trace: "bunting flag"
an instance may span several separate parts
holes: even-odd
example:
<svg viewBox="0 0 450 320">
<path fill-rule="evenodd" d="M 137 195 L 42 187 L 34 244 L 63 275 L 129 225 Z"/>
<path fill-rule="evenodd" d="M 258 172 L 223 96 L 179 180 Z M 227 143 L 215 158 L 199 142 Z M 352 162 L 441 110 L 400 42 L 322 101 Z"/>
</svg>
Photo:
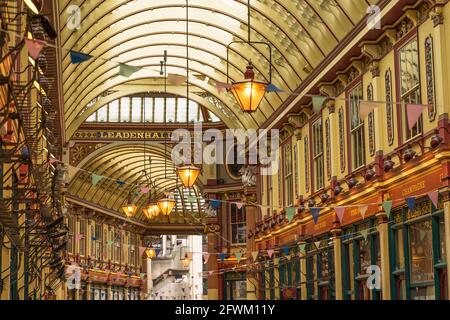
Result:
<svg viewBox="0 0 450 320">
<path fill-rule="evenodd" d="M 172 259 L 176 259 L 175 258 L 177 254 L 177 251 L 173 250 L 171 254 Z"/>
<path fill-rule="evenodd" d="M 283 249 L 284 255 L 287 255 L 285 256 L 289 255 L 290 248 L 287 246 L 286 245 Z"/>
<path fill-rule="evenodd" d="M 301 244 L 299 245 L 299 249 L 301 254 L 305 254 L 306 250 L 306 243 Z"/>
<path fill-rule="evenodd" d="M 288 219 L 288 221 L 290 224 L 293 219 L 296 213 L 296 208 L 294 207 L 288 207 L 290 208 L 286 208 L 286 215 Z"/>
<path fill-rule="evenodd" d="M 220 208 L 220 201 L 216 200 L 211 200 L 210 203 L 212 208 L 216 210 Z"/>
<path fill-rule="evenodd" d="M 270 93 L 271 92 L 280 93 L 285 91 L 281 89 L 274 85 L 275 84 L 269 83 L 266 88 L 266 92 Z"/>
<path fill-rule="evenodd" d="M 272 249 L 268 249 L 270 250 L 267 250 L 268 257 L 271 258 L 273 256 L 274 252 L 274 250 Z"/>
<path fill-rule="evenodd" d="M 360 119 L 362 120 L 366 119 L 367 116 L 378 106 L 376 102 L 370 101 L 361 101 L 360 104 L 360 111 L 359 109 Z"/>
<path fill-rule="evenodd" d="M 427 234 L 427 231 L 423 229 L 419 229 L 419 236 L 421 241 L 423 241 L 425 238 Z"/>
<path fill-rule="evenodd" d="M 385 201 L 382 203 L 382 207 L 386 214 L 389 219 L 390 217 L 390 216 L 392 208 L 393 202 L 391 201 Z"/>
<path fill-rule="evenodd" d="M 251 254 L 254 262 L 255 261 L 256 261 L 258 257 L 259 252 L 257 251 L 253 251 Z"/>
<path fill-rule="evenodd" d="M 28 37 L 25 41 L 29 55 L 33 60 L 37 60 L 43 48 L 45 47 L 46 43 L 45 41 L 36 39 L 28 39 Z"/>
<path fill-rule="evenodd" d="M 415 211 L 415 197 L 409 197 L 405 199 L 406 201 L 406 203 L 410 211 L 413 212 Z"/>
<path fill-rule="evenodd" d="M 223 90 L 227 89 L 231 89 L 232 87 L 232 85 L 230 84 L 218 81 L 216 83 L 216 87 L 218 94 L 221 94 Z"/>
<path fill-rule="evenodd" d="M 314 113 L 318 113 L 321 111 L 323 104 L 328 98 L 323 96 L 314 96 L 313 98 L 312 96 L 313 107 L 313 111 Z"/>
<path fill-rule="evenodd" d="M 120 186 L 126 185 L 125 184 L 125 182 L 120 180 L 117 180 L 116 183 Z"/>
<path fill-rule="evenodd" d="M 208 272 L 210 276 L 212 276 L 214 271 L 210 271 Z"/>
<path fill-rule="evenodd" d="M 86 237 L 82 234 L 78 234 L 75 236 L 75 240 L 78 241 Z"/>
<path fill-rule="evenodd" d="M 120 64 L 119 70 L 119 74 L 123 76 L 128 78 L 129 77 L 142 69 L 141 67 L 133 66 L 125 64 Z"/>
<path fill-rule="evenodd" d="M 360 206 L 359 209 L 361 215 L 364 220 L 365 218 L 365 216 L 368 209 L 368 206 Z"/>
<path fill-rule="evenodd" d="M 225 260 L 226 254 L 224 253 L 219 253 L 219 257 L 222 262 Z"/>
<path fill-rule="evenodd" d="M 291 255 L 287 255 L 286 257 L 288 261 L 290 261 L 292 257 Z"/>
<path fill-rule="evenodd" d="M 420 117 L 422 113 L 427 107 L 427 105 L 417 104 L 407 104 L 407 112 L 408 126 L 411 131 L 416 124 Z"/>
<path fill-rule="evenodd" d="M 187 81 L 187 80 L 186 76 L 174 74 L 168 74 L 167 80 L 170 84 L 178 86 L 182 85 L 183 83 Z"/>
<path fill-rule="evenodd" d="M 146 187 L 142 187 L 144 186 L 140 187 L 140 192 L 141 194 L 145 194 L 149 193 L 150 189 L 151 188 Z"/>
<path fill-rule="evenodd" d="M 210 256 L 210 254 L 208 253 L 203 253 L 204 264 L 207 264 L 209 260 Z"/>
<path fill-rule="evenodd" d="M 369 230 L 367 229 L 365 230 L 360 231 L 360 233 L 364 239 L 364 241 L 367 241 Z"/>
<path fill-rule="evenodd" d="M 70 53 L 71 63 L 74 64 L 79 64 L 87 61 L 91 59 L 92 57 L 92 56 L 71 50 Z"/>
<path fill-rule="evenodd" d="M 335 207 L 334 210 L 341 224 L 342 224 L 343 219 L 346 208 L 344 207 Z"/>
<path fill-rule="evenodd" d="M 108 246 L 112 246 L 114 243 L 114 241 L 110 240 L 108 240 L 107 243 Z"/>
<path fill-rule="evenodd" d="M 242 253 L 240 252 L 236 252 L 235 255 L 236 258 L 238 263 L 240 262 L 242 257 Z"/>
<path fill-rule="evenodd" d="M 98 175 L 92 173 L 92 185 L 95 186 L 104 178 L 102 176 Z"/>
<path fill-rule="evenodd" d="M 316 248 L 319 249 L 322 241 L 320 240 L 315 242 L 314 243 Z"/>
<path fill-rule="evenodd" d="M 93 241 L 96 241 L 97 240 L 95 236 L 91 237 L 92 242 Z"/>
<path fill-rule="evenodd" d="M 236 204 L 238 210 L 243 209 L 241 208 L 245 205 L 244 204 L 239 202 L 237 203 Z"/>
<path fill-rule="evenodd" d="M 434 191 L 429 193 L 428 192 L 428 196 L 436 209 L 438 208 L 439 193 L 438 191 Z"/>
<path fill-rule="evenodd" d="M 317 224 L 320 213 L 320 208 L 311 208 L 309 209 L 314 221 L 314 224 Z"/>
<path fill-rule="evenodd" d="M 139 256 L 142 257 L 142 256 L 146 250 L 148 248 L 144 247 L 139 247 Z"/>
</svg>

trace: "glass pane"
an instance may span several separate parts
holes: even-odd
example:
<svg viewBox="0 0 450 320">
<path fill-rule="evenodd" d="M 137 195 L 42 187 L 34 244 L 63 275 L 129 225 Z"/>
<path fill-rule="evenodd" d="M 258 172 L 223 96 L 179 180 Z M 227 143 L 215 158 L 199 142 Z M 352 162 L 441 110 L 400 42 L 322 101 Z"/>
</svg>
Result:
<svg viewBox="0 0 450 320">
<path fill-rule="evenodd" d="M 442 262 L 446 262 L 446 249 L 445 230 L 445 226 L 444 221 L 445 220 L 441 219 L 439 221 L 439 229 L 440 255 L 440 261 Z"/>
<path fill-rule="evenodd" d="M 198 117 L 199 109 L 198 104 L 192 101 L 190 101 L 189 104 L 189 122 L 198 122 L 199 120 L 199 115 Z"/>
<path fill-rule="evenodd" d="M 97 115 L 95 111 L 94 113 L 89 116 L 86 121 L 89 122 L 96 122 L 96 119 Z"/>
<path fill-rule="evenodd" d="M 167 123 L 173 123 L 175 122 L 176 110 L 176 99 L 174 98 L 167 98 L 166 103 L 166 118 Z"/>
<path fill-rule="evenodd" d="M 141 114 L 142 108 L 141 110 L 142 102 L 142 98 L 140 97 L 136 97 L 132 98 L 132 122 L 141 122 Z"/>
<path fill-rule="evenodd" d="M 219 122 L 221 121 L 220 118 L 219 118 L 213 113 L 209 111 L 209 116 L 212 122 Z"/>
<path fill-rule="evenodd" d="M 109 122 L 119 122 L 119 102 L 117 99 L 109 104 Z"/>
<path fill-rule="evenodd" d="M 107 107 L 105 106 L 98 110 L 97 114 L 98 116 L 97 121 L 100 122 L 107 122 Z"/>
<path fill-rule="evenodd" d="M 165 99 L 163 98 L 155 98 L 154 113 L 154 122 L 156 122 L 160 123 L 164 122 L 164 115 L 165 105 L 164 107 Z"/>
<path fill-rule="evenodd" d="M 180 98 L 178 99 L 177 118 L 177 122 L 182 123 L 186 123 L 187 109 L 187 102 L 185 98 Z"/>
<path fill-rule="evenodd" d="M 370 247 L 370 241 L 368 240 L 360 240 L 359 243 L 359 252 L 360 256 L 359 265 L 360 269 L 359 272 L 361 274 L 365 274 L 367 269 L 371 264 Z"/>
<path fill-rule="evenodd" d="M 144 121 L 147 122 L 153 122 L 153 98 L 147 97 L 145 98 L 144 99 L 144 112 L 143 110 L 144 117 Z"/>
<path fill-rule="evenodd" d="M 409 227 L 410 240 L 411 282 L 413 284 L 430 282 L 434 281 L 434 267 L 433 260 L 432 237 L 431 219 L 426 221 L 414 224 Z"/>
<path fill-rule="evenodd" d="M 126 97 L 128 98 L 121 98 L 121 112 L 120 114 L 121 122 L 130 122 L 130 98 Z"/>
</svg>

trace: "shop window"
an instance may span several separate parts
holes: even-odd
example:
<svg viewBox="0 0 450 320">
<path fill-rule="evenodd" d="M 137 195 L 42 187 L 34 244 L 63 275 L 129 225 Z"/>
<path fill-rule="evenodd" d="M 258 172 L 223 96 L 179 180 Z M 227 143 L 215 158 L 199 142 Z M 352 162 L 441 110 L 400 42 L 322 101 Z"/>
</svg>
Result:
<svg viewBox="0 0 450 320">
<path fill-rule="evenodd" d="M 95 240 L 93 246 L 95 249 L 95 253 L 92 255 L 98 260 L 102 260 L 103 258 L 103 245 L 102 238 L 103 240 L 102 234 L 103 236 L 102 228 L 103 228 L 102 224 L 95 224 L 95 235 L 94 233 Z"/>
<path fill-rule="evenodd" d="M 362 85 L 360 84 L 349 92 L 350 116 L 351 147 L 353 159 L 352 158 L 353 169 L 355 170 L 365 165 L 365 150 L 364 127 L 364 121 L 360 117 L 360 103 L 363 99 L 363 94 Z"/>
<path fill-rule="evenodd" d="M 114 123 L 119 122 L 119 100 L 115 100 L 109 104 L 108 117 L 108 121 Z"/>
<path fill-rule="evenodd" d="M 87 223 L 86 219 L 82 218 L 79 219 L 80 227 L 79 225 L 80 230 L 79 235 L 80 233 L 79 246 L 79 252 L 80 256 L 84 257 L 86 254 L 86 247 L 87 227 Z"/>
<path fill-rule="evenodd" d="M 132 101 L 131 118 L 131 122 L 142 122 L 142 98 L 140 97 L 133 97 L 131 101 Z"/>
<path fill-rule="evenodd" d="M 74 243 L 75 225 L 75 220 L 74 216 L 70 215 L 67 222 L 69 230 L 68 232 L 67 243 L 67 249 L 69 253 L 73 253 L 75 252 L 74 247 Z"/>
<path fill-rule="evenodd" d="M 423 127 L 423 120 L 421 116 L 415 126 L 410 131 L 408 125 L 408 118 L 406 104 L 416 104 L 421 103 L 420 92 L 420 82 L 419 63 L 418 42 L 416 37 L 407 43 L 401 48 L 398 51 L 400 82 L 400 87 L 401 99 L 404 105 L 402 105 L 403 123 L 403 127 L 405 128 L 406 138 L 411 139 L 421 134 Z"/>
<path fill-rule="evenodd" d="M 245 207 L 238 208 L 236 204 L 231 204 L 231 236 L 233 244 L 246 244 L 246 218 Z"/>
<path fill-rule="evenodd" d="M 144 108 L 143 112 L 144 118 L 144 122 L 148 123 L 153 122 L 153 116 L 154 112 L 153 111 L 154 107 L 153 98 L 151 97 L 145 97 L 144 100 Z"/>
<path fill-rule="evenodd" d="M 313 133 L 313 154 L 314 176 L 314 186 L 316 192 L 324 187 L 324 159 L 323 144 L 322 119 L 320 119 L 314 123 L 312 127 Z"/>
</svg>

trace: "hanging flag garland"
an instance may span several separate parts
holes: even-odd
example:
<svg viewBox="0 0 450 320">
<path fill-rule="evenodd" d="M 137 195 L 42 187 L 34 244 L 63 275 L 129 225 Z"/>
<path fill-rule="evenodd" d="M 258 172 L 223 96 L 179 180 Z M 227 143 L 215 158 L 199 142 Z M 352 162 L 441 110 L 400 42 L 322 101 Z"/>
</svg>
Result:
<svg viewBox="0 0 450 320">
<path fill-rule="evenodd" d="M 74 64 L 79 64 L 87 61 L 91 59 L 92 57 L 92 56 L 79 52 L 71 50 L 70 53 L 71 63 Z"/>
<path fill-rule="evenodd" d="M 127 78 L 131 76 L 135 73 L 139 72 L 142 68 L 141 67 L 133 66 L 126 64 L 121 63 L 119 67 L 119 74 Z"/>
<path fill-rule="evenodd" d="M 30 39 L 26 38 L 25 41 L 29 55 L 33 60 L 37 60 L 43 48 L 45 47 L 46 43 L 45 41 L 41 40 L 34 39 Z"/>
</svg>

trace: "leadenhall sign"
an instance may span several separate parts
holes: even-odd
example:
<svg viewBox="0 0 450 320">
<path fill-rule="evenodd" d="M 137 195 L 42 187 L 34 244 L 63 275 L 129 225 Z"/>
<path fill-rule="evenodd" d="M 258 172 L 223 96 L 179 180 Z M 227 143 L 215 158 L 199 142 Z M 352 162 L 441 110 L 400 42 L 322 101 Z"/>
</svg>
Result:
<svg viewBox="0 0 450 320">
<path fill-rule="evenodd" d="M 105 131 L 89 130 L 78 130 L 74 136 L 74 140 L 86 140 L 93 141 L 91 140 L 114 141 L 126 141 L 153 140 L 158 141 L 165 140 L 170 141 L 172 132 L 159 130 L 160 131 L 146 131 L 112 130 Z M 194 137 L 194 132 L 192 132 L 192 137 Z"/>
</svg>

